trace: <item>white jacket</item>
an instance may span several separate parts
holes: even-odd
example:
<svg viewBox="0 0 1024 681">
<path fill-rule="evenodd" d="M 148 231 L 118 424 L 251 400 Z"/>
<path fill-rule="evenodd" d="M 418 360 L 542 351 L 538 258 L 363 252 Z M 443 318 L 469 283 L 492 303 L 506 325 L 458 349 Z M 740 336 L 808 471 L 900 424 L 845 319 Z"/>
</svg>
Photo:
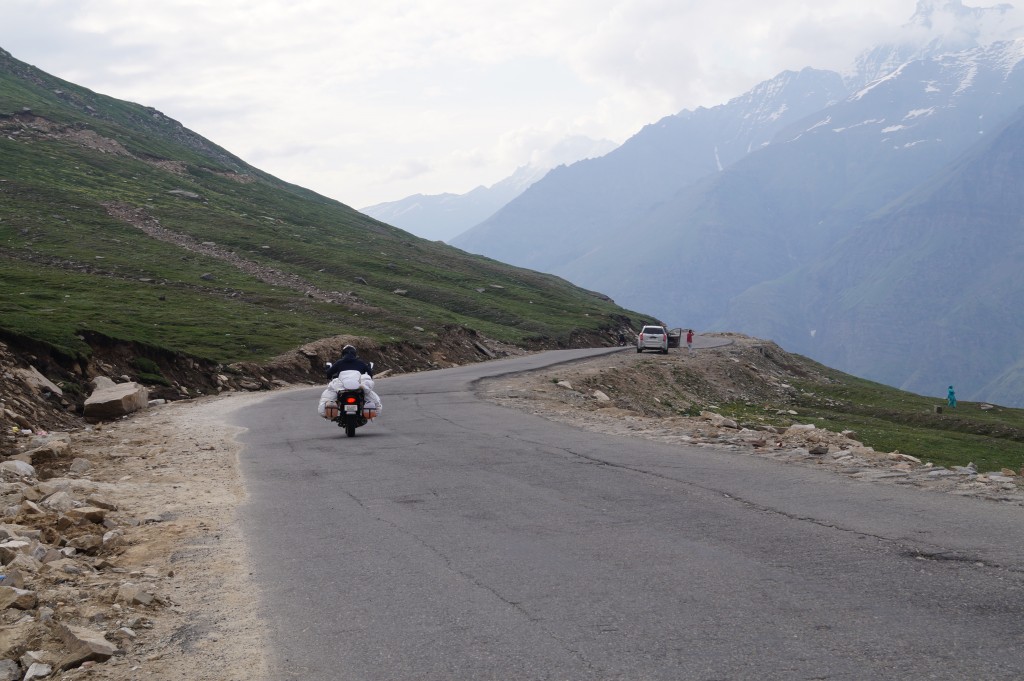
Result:
<svg viewBox="0 0 1024 681">
<path fill-rule="evenodd" d="M 368 409 L 375 409 L 379 417 L 382 411 L 382 405 L 379 397 L 374 391 L 374 380 L 367 374 L 362 374 L 356 370 L 341 371 L 338 376 L 331 381 L 321 395 L 318 408 L 320 416 L 326 416 L 326 403 L 331 402 L 337 402 L 338 393 L 347 390 L 356 390 L 362 388 L 365 394 L 364 407 Z"/>
</svg>

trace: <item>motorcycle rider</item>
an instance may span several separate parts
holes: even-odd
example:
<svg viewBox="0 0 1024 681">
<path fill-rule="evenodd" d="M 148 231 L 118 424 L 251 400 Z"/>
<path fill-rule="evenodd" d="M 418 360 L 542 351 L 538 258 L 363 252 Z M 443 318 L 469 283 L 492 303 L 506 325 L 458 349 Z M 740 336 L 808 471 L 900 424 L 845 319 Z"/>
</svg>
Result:
<svg viewBox="0 0 1024 681">
<path fill-rule="evenodd" d="M 351 345 L 345 345 L 342 350 L 341 358 L 328 366 L 327 371 L 328 379 L 336 378 L 340 372 L 350 370 L 358 371 L 361 374 L 366 374 L 373 377 L 373 369 L 371 364 L 367 363 L 358 357 L 356 348 Z"/>
<path fill-rule="evenodd" d="M 338 393 L 345 389 L 341 374 L 345 372 L 353 372 L 347 380 L 355 380 L 362 387 L 366 398 L 366 406 L 370 407 L 377 416 L 382 412 L 382 404 L 379 396 L 374 390 L 373 377 L 373 366 L 358 357 L 356 347 L 347 344 L 342 350 L 341 358 L 327 366 L 329 384 L 322 394 L 319 403 L 318 409 L 321 416 L 326 416 L 326 405 L 337 400 Z"/>
</svg>

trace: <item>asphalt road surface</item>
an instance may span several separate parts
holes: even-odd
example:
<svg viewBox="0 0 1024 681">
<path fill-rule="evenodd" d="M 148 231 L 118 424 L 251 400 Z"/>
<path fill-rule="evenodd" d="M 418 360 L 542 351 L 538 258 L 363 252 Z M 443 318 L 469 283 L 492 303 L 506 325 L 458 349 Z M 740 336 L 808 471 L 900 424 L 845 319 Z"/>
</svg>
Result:
<svg viewBox="0 0 1024 681">
<path fill-rule="evenodd" d="M 886 679 L 1024 679 L 1024 508 L 851 479 L 808 468 L 737 454 L 593 434 L 476 400 L 470 386 L 475 378 L 588 355 L 588 351 L 561 352 L 378 380 L 384 416 L 351 438 L 315 413 L 320 389 L 283 392 L 236 416 L 248 429 L 241 465 L 250 497 L 241 514 L 272 635 L 273 679 L 336 680 L 549 680 Z"/>
</svg>

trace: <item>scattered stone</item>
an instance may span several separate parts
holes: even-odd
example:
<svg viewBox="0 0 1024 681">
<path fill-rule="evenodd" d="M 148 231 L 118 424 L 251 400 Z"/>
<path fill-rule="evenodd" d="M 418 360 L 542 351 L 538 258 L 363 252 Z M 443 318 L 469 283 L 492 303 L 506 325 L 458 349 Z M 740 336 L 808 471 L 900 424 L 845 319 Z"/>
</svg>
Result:
<svg viewBox="0 0 1024 681">
<path fill-rule="evenodd" d="M 20 504 L 20 511 L 28 515 L 43 515 L 44 511 L 35 503 L 26 499 Z"/>
<path fill-rule="evenodd" d="M 75 458 L 69 468 L 70 472 L 78 474 L 82 474 L 87 472 L 93 468 L 92 462 L 87 459 L 81 458 Z"/>
<path fill-rule="evenodd" d="M 492 350 L 482 343 L 478 341 L 474 341 L 473 344 L 474 347 L 477 351 L 491 359 L 497 358 L 497 354 L 492 351 Z"/>
<path fill-rule="evenodd" d="M 117 511 L 117 506 L 114 502 L 110 501 L 105 498 L 95 494 L 91 494 L 85 500 L 88 505 L 110 511 Z"/>
<path fill-rule="evenodd" d="M 35 679 L 44 679 L 52 673 L 52 666 L 38 662 L 31 665 L 26 672 L 23 681 L 31 681 Z"/>
<path fill-rule="evenodd" d="M 66 512 L 74 508 L 78 505 L 73 497 L 65 491 L 58 491 L 51 495 L 41 502 L 42 506 L 55 511 Z"/>
<path fill-rule="evenodd" d="M 154 595 L 146 591 L 140 586 L 131 582 L 126 582 L 118 589 L 116 601 L 133 605 L 141 605 L 145 606 L 153 603 L 155 599 Z"/>
<path fill-rule="evenodd" d="M 102 538 L 102 545 L 105 547 L 115 547 L 120 545 L 124 535 L 120 530 L 111 530 L 104 534 Z"/>
<path fill-rule="evenodd" d="M 58 396 L 63 396 L 63 390 L 53 383 L 42 374 L 34 367 L 31 366 L 26 369 L 15 368 L 13 372 L 22 379 L 25 384 L 31 389 L 37 393 L 43 393 L 48 392 Z"/>
<path fill-rule="evenodd" d="M 31 464 L 18 460 L 7 460 L 0 463 L 0 473 L 8 473 L 20 478 L 28 478 L 36 476 L 36 470 Z"/>
<path fill-rule="evenodd" d="M 13 587 L 16 589 L 25 589 L 25 577 L 21 570 L 14 568 L 9 565 L 7 565 L 3 580 L 0 580 L 0 584 L 2 584 L 6 587 Z"/>
<path fill-rule="evenodd" d="M 69 454 L 71 449 L 69 440 L 53 440 L 25 452 L 22 456 L 26 457 L 32 465 L 37 465 L 44 462 L 50 462 L 55 461 Z"/>
<path fill-rule="evenodd" d="M 97 552 L 99 548 L 103 546 L 102 536 L 90 533 L 78 536 L 68 541 L 68 546 L 88 554 L 93 554 Z"/>
<path fill-rule="evenodd" d="M 37 597 L 36 592 L 8 586 L 0 586 L 0 611 L 12 608 L 20 610 L 29 610 L 36 607 L 37 601 Z"/>
<path fill-rule="evenodd" d="M 103 634 L 85 628 L 61 624 L 60 629 L 65 645 L 69 648 L 69 652 L 64 656 L 58 666 L 62 670 L 66 670 L 80 666 L 87 661 L 105 661 L 117 652 L 116 646 L 105 639 Z"/>
<path fill-rule="evenodd" d="M 714 426 L 724 428 L 735 429 L 739 428 L 738 424 L 732 419 L 730 419 L 714 412 L 706 411 L 702 411 L 700 415 L 702 419 L 706 420 Z"/>
<path fill-rule="evenodd" d="M 0 681 L 19 681 L 21 678 L 21 669 L 17 663 L 13 660 L 8 659 L 0 660 Z"/>
<path fill-rule="evenodd" d="M 106 516 L 107 509 L 91 506 L 82 506 L 82 507 L 71 509 L 66 513 L 67 517 L 77 522 L 84 520 L 96 524 L 101 524 Z"/>
<path fill-rule="evenodd" d="M 921 460 L 913 456 L 901 453 L 897 451 L 889 454 L 888 458 L 892 460 L 903 461 L 915 463 L 920 464 Z"/>
<path fill-rule="evenodd" d="M 0 543 L 0 563 L 7 565 L 11 563 L 17 556 L 31 553 L 32 547 L 32 542 L 24 539 L 13 539 Z"/>
<path fill-rule="evenodd" d="M 192 200 L 202 200 L 202 196 L 197 193 L 181 189 L 174 189 L 166 192 L 168 194 Z"/>
</svg>

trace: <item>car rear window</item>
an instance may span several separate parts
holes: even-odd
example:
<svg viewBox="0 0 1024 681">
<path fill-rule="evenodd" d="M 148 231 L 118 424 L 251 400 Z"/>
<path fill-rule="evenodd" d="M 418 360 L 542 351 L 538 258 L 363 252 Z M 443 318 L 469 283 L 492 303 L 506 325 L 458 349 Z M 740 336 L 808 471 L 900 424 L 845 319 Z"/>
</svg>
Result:
<svg viewBox="0 0 1024 681">
<path fill-rule="evenodd" d="M 659 334 L 664 335 L 666 334 L 665 330 L 661 327 L 651 326 L 645 326 L 641 333 L 646 334 Z"/>
</svg>

